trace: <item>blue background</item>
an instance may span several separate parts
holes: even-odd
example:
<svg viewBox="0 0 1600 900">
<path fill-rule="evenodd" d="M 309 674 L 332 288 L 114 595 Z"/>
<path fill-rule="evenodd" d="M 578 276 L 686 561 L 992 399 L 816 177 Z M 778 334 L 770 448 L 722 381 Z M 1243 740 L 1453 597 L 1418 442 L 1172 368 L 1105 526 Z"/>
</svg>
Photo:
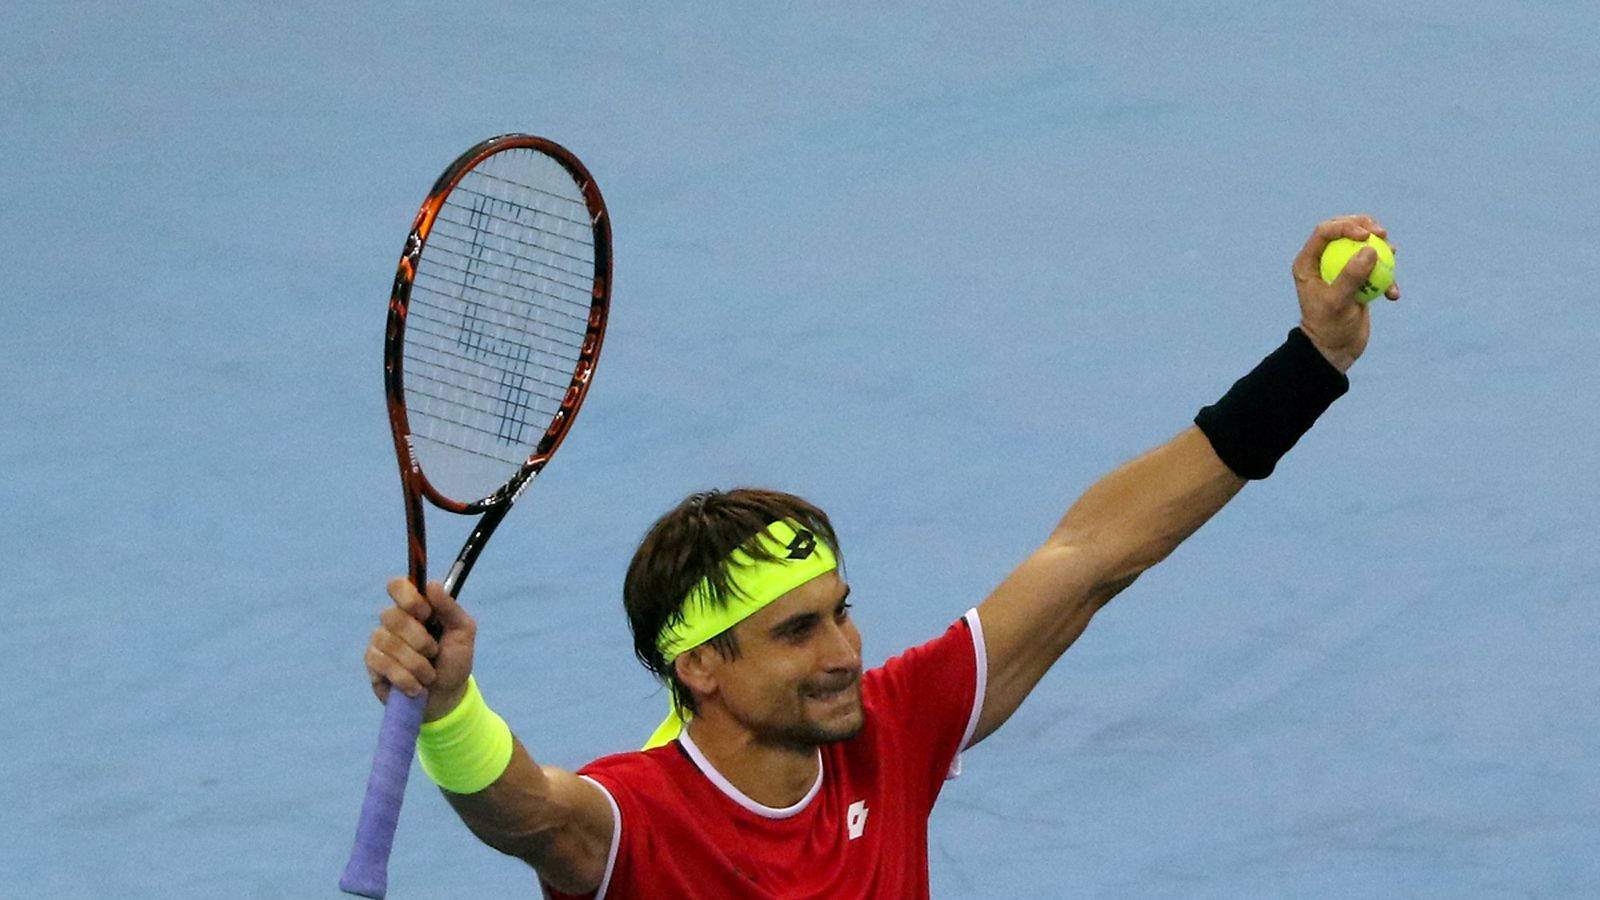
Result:
<svg viewBox="0 0 1600 900">
<path fill-rule="evenodd" d="M 632 659 L 619 599 L 622 568 L 650 520 L 693 489 L 756 483 L 803 493 L 831 511 L 842 535 L 870 662 L 930 636 L 985 596 L 1096 476 L 1175 433 L 1296 323 L 1288 263 L 1317 219 L 1366 210 L 1391 228 L 1405 300 L 1375 308 L 1374 339 L 1345 397 L 1277 470 L 1106 609 L 1005 729 L 969 755 L 930 823 L 935 896 L 1593 896 L 1600 892 L 1600 739 L 1595 366 L 1600 46 L 1591 3 L 1527 0 L 1117 4 L 8 3 L 0 13 L 0 201 L 8 295 L 0 304 L 0 551 L 9 616 L 0 761 L 0 893 L 14 896 L 335 897 L 379 720 L 359 659 L 389 576 L 403 571 L 405 534 L 379 379 L 383 306 L 406 228 L 429 183 L 460 149 L 500 131 L 533 131 L 567 144 L 595 172 L 615 218 L 617 291 L 606 351 L 578 428 L 481 560 L 463 599 L 480 620 L 479 680 L 539 759 L 568 767 L 638 743 L 658 719 L 663 697 Z M 477 845 L 422 776 L 414 775 L 391 870 L 392 897 L 527 895 L 528 870 Z M 463 524 L 433 519 L 435 553 L 453 552 Z"/>
</svg>

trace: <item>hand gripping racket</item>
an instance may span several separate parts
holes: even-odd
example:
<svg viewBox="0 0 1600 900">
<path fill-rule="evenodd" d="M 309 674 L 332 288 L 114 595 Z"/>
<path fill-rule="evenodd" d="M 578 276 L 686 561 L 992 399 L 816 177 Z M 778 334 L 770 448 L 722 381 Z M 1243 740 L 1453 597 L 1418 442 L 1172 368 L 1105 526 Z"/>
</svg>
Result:
<svg viewBox="0 0 1600 900">
<path fill-rule="evenodd" d="M 410 579 L 421 591 L 427 579 L 423 498 L 452 513 L 482 515 L 444 578 L 444 589 L 456 596 L 488 538 L 567 435 L 587 391 L 603 339 L 610 297 L 612 258 L 610 223 L 600 192 L 580 160 L 552 141 L 510 133 L 477 144 L 454 161 L 438 179 L 417 214 L 400 259 L 389 300 L 384 359 L 387 404 L 405 497 Z M 389 693 L 354 846 L 339 886 L 348 893 L 380 899 L 386 892 L 387 866 L 426 698 Z"/>
</svg>

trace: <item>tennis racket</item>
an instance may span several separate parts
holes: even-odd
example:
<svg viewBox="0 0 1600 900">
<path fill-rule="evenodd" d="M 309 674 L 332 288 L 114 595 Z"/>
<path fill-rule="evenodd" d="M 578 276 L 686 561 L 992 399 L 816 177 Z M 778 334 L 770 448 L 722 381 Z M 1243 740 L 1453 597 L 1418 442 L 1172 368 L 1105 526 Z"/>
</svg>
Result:
<svg viewBox="0 0 1600 900">
<path fill-rule="evenodd" d="M 389 301 L 384 357 L 387 404 L 404 493 L 411 581 L 422 590 L 427 570 L 422 498 L 449 512 L 481 516 L 443 580 L 444 588 L 455 597 L 492 532 L 564 440 L 585 397 L 602 344 L 610 299 L 612 252 L 609 216 L 591 175 L 574 155 L 550 140 L 510 133 L 483 141 L 462 154 L 441 174 L 415 218 L 397 268 Z M 378 899 L 386 894 L 388 862 L 426 698 L 390 691 L 352 853 L 339 885 L 346 892 Z"/>
</svg>

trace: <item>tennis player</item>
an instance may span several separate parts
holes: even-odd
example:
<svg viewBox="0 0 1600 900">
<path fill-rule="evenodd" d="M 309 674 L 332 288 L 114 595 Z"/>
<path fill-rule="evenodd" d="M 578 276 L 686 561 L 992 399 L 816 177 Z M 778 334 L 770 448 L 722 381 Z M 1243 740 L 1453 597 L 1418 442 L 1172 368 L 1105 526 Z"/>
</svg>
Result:
<svg viewBox="0 0 1600 900">
<path fill-rule="evenodd" d="M 865 672 L 834 531 L 824 512 L 794 495 L 754 490 L 697 493 L 681 503 L 650 528 L 627 571 L 623 598 L 639 659 L 667 685 L 672 710 L 643 750 L 604 757 L 573 773 L 538 764 L 485 702 L 471 674 L 475 621 L 434 582 L 422 597 L 404 577 L 395 579 L 364 657 L 374 691 L 430 692 L 419 747 L 420 763 L 476 836 L 533 866 L 548 896 L 627 898 L 927 898 L 927 819 L 944 781 L 960 772 L 960 755 L 1001 727 L 1099 609 L 1214 515 L 1251 479 L 1262 479 L 1348 385 L 1345 373 L 1368 344 L 1369 311 L 1355 300 L 1376 259 L 1364 248 L 1331 286 L 1318 277 L 1321 251 L 1333 239 L 1386 233 L 1372 217 L 1351 215 L 1320 222 L 1291 265 L 1302 318 L 1285 343 L 1196 417 L 1194 426 L 1103 477 L 1073 504 L 1046 541 L 977 606 L 935 638 Z M 432 613 L 444 624 L 437 641 L 422 626 Z"/>
</svg>

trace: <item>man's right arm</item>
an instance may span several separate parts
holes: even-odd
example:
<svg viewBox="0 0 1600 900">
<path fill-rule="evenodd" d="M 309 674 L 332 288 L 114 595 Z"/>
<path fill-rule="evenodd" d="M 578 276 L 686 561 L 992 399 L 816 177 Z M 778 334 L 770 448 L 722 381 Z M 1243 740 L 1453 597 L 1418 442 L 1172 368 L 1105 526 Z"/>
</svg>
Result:
<svg viewBox="0 0 1600 900">
<path fill-rule="evenodd" d="M 613 809 L 602 791 L 595 785 L 567 771 L 536 764 L 519 741 L 514 740 L 508 767 L 486 788 L 466 795 L 444 790 L 445 797 L 475 835 L 491 847 L 528 862 L 548 884 L 562 892 L 581 894 L 597 890 L 603 878 L 614 830 Z M 453 710 L 463 697 L 471 669 L 476 623 L 435 581 L 428 584 L 426 600 L 406 578 L 396 578 L 387 587 L 394 604 L 383 611 L 366 650 L 365 661 L 374 693 L 384 701 L 394 687 L 414 697 L 424 686 L 430 691 L 423 721 L 434 722 Z M 437 640 L 428 633 L 423 623 L 436 614 L 443 630 Z"/>
<path fill-rule="evenodd" d="M 597 890 L 603 878 L 613 836 L 613 813 L 609 802 L 597 786 L 571 772 L 535 763 L 520 742 L 515 740 L 510 764 L 500 778 L 483 790 L 469 795 L 442 791 L 465 824 L 480 840 L 497 850 L 528 862 L 545 882 L 564 893 L 584 894 Z"/>
</svg>

